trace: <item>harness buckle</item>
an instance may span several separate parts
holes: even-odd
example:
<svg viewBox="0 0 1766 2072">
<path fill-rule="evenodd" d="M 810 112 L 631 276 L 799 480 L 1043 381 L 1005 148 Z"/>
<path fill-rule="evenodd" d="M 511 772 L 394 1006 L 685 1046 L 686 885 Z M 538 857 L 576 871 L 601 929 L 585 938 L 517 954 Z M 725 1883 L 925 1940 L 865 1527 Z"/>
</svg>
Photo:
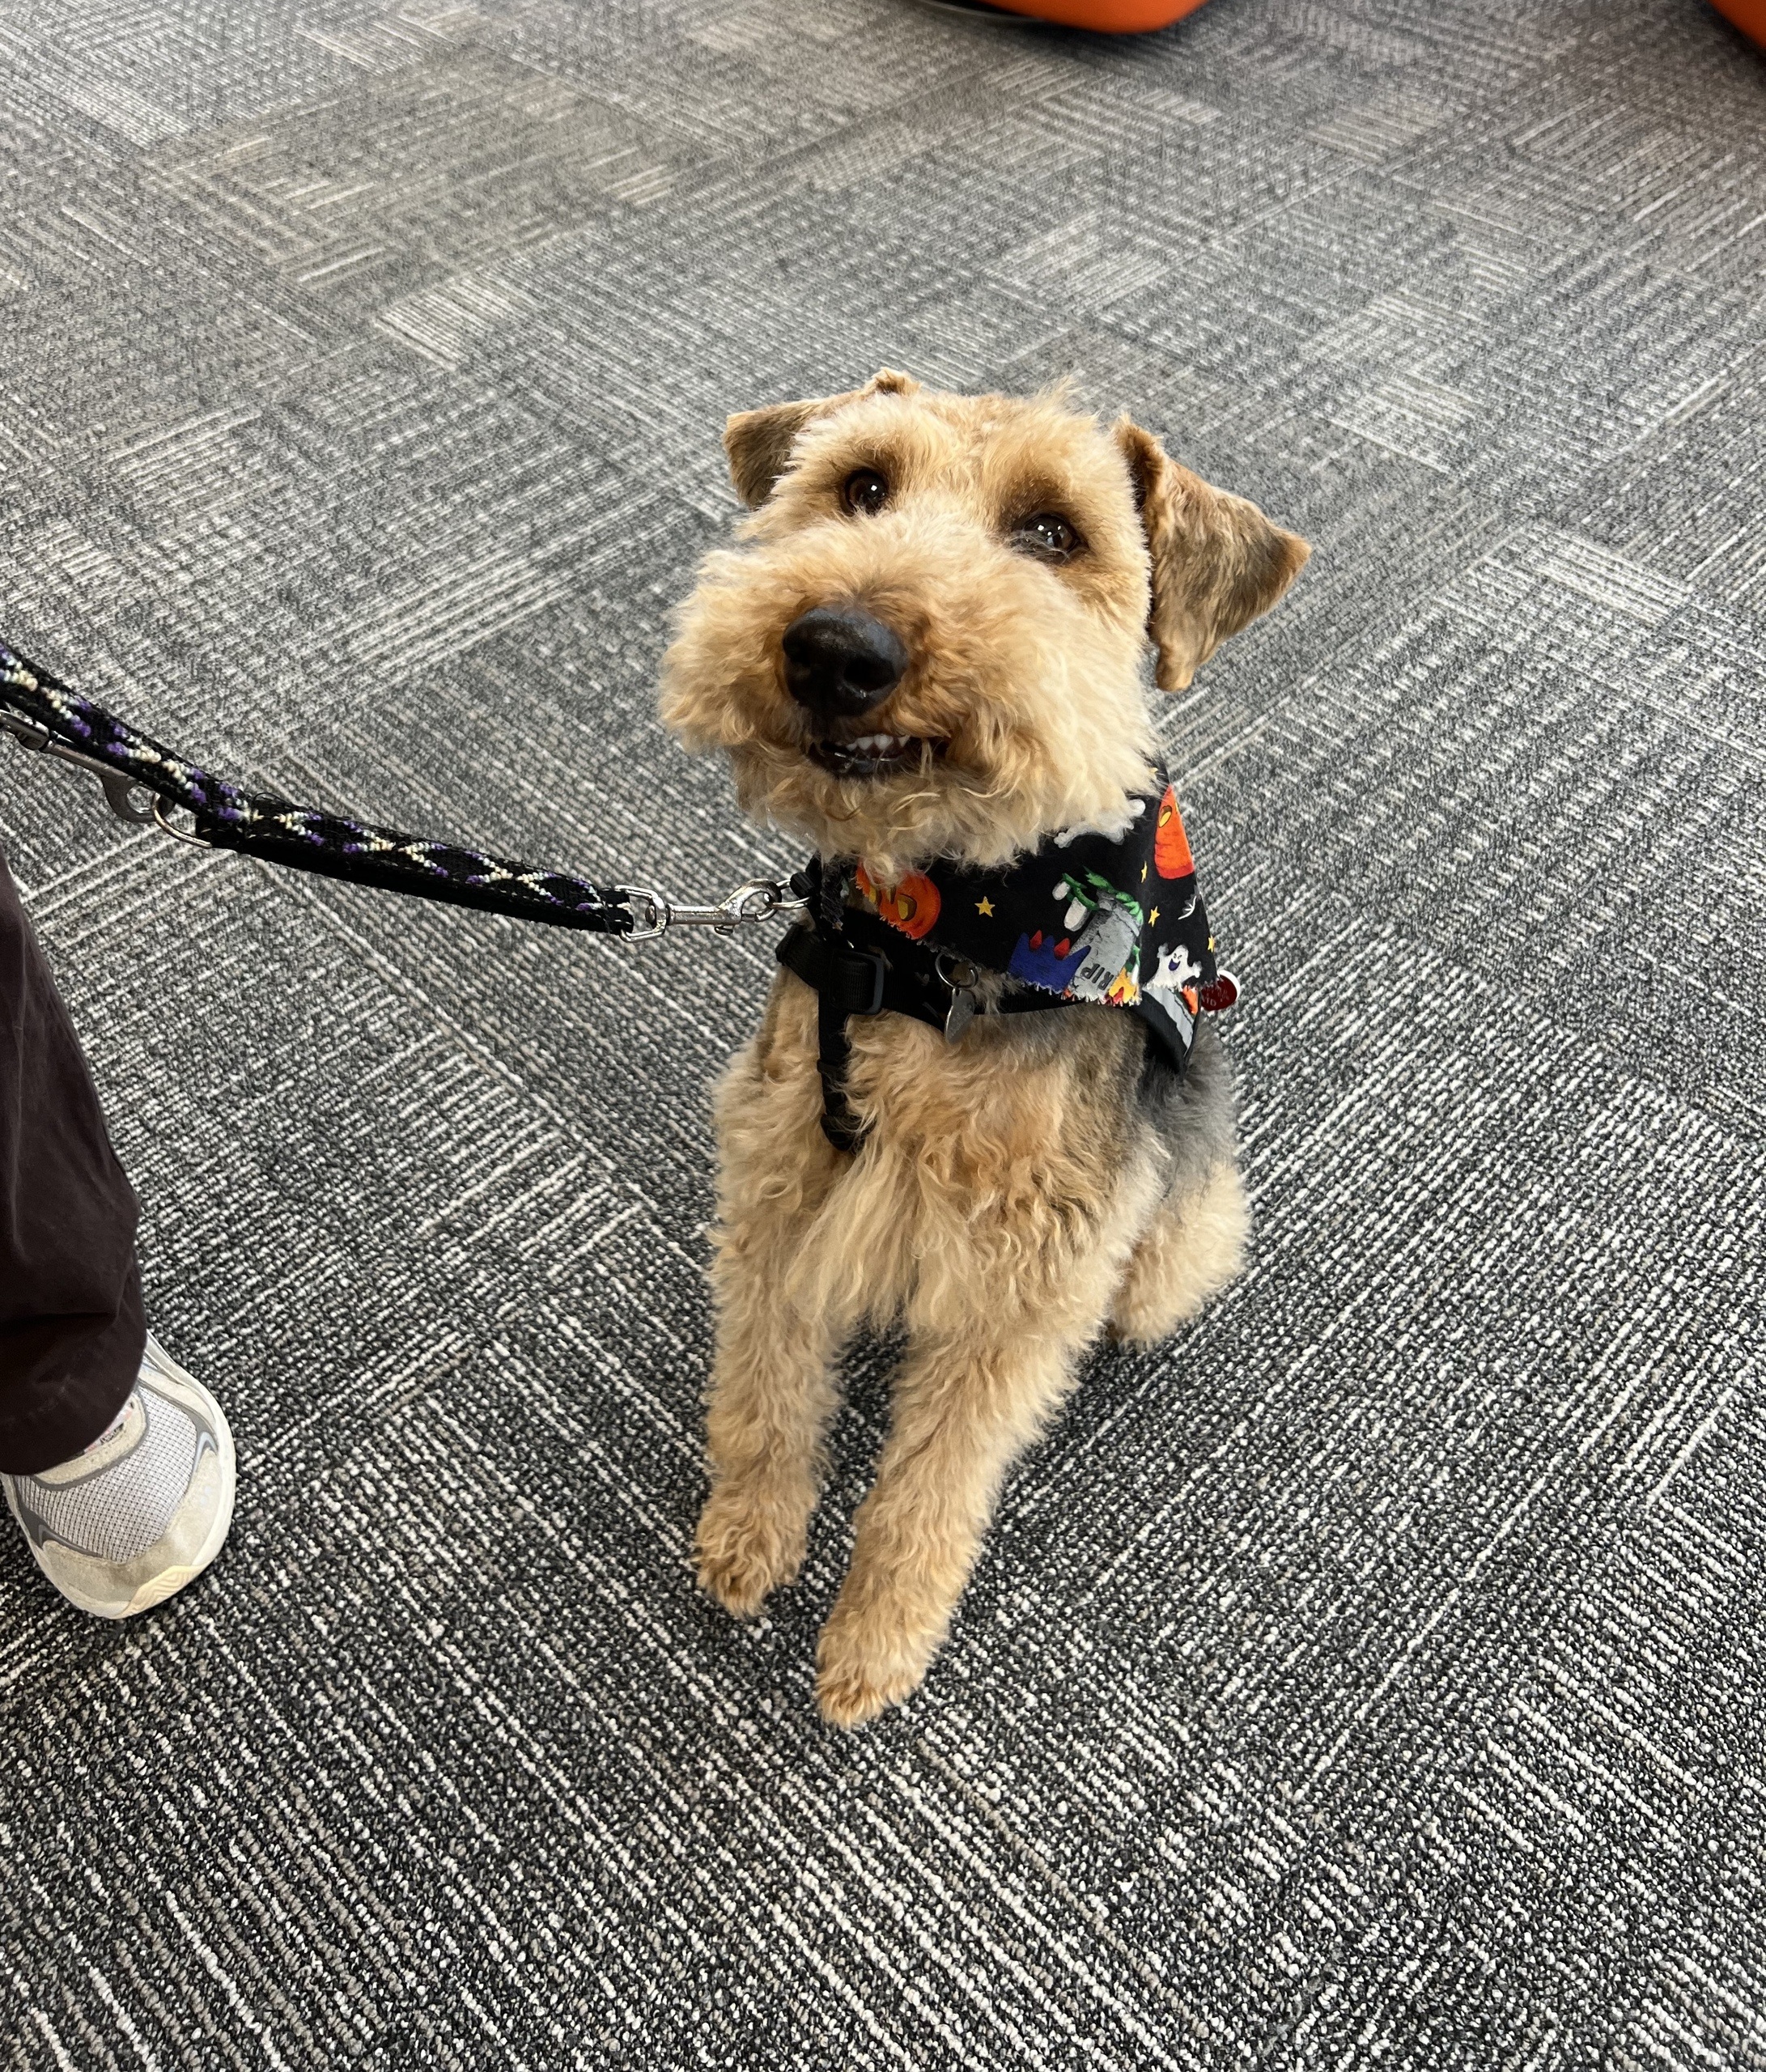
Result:
<svg viewBox="0 0 1766 2072">
<path fill-rule="evenodd" d="M 882 953 L 843 945 L 830 948 L 827 956 L 825 996 L 831 996 L 843 1017 L 872 1017 L 882 1011 L 887 966 Z"/>
</svg>

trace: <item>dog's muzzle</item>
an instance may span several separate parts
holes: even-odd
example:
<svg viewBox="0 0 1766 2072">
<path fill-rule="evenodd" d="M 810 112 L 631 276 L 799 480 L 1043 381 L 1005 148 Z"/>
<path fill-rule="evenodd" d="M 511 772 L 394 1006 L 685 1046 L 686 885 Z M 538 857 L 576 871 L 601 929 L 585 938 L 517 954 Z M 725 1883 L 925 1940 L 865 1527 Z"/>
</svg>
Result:
<svg viewBox="0 0 1766 2072">
<path fill-rule="evenodd" d="M 823 606 L 805 612 L 787 627 L 782 638 L 786 686 L 816 730 L 804 745 L 809 758 L 834 776 L 870 779 L 919 766 L 927 743 L 917 737 L 884 730 L 857 732 L 860 722 L 895 690 L 908 664 L 907 651 L 898 636 L 885 623 L 855 608 Z"/>
</svg>

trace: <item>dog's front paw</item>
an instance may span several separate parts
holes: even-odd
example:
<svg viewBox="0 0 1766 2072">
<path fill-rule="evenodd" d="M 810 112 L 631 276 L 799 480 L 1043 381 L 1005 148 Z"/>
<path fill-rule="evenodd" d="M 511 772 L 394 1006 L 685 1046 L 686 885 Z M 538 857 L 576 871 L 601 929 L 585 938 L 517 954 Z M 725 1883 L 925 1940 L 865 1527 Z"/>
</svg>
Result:
<svg viewBox="0 0 1766 2072">
<path fill-rule="evenodd" d="M 832 1725 L 850 1730 L 910 1698 L 923 1681 L 936 1642 L 917 1645 L 907 1641 L 885 1620 L 843 1617 L 837 1607 L 818 1642 L 816 1696 L 822 1716 Z"/>
<path fill-rule="evenodd" d="M 714 1489 L 702 1513 L 696 1533 L 697 1573 L 700 1585 L 731 1613 L 741 1618 L 756 1614 L 771 1590 L 795 1580 L 804 1554 L 806 1522 L 800 1505 L 789 1506 L 743 1485 L 731 1484 Z"/>
</svg>

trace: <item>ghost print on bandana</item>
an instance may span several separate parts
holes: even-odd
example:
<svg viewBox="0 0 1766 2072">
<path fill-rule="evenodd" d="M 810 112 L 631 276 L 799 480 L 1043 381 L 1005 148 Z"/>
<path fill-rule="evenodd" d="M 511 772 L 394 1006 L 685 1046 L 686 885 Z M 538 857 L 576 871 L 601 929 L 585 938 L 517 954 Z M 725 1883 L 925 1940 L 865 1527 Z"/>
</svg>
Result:
<svg viewBox="0 0 1766 2072">
<path fill-rule="evenodd" d="M 1197 891 L 1195 865 L 1174 790 L 1160 767 L 1153 791 L 1128 799 L 1123 816 L 1110 826 L 1080 826 L 1059 830 L 1031 852 L 993 872 L 936 860 L 894 887 L 877 887 L 861 869 L 855 885 L 861 902 L 905 935 L 1066 1000 L 1131 1010 L 1143 1019 L 1174 1067 L 1187 1064 L 1199 1012 L 1225 1008 L 1237 996 L 1237 982 L 1216 963 L 1214 942 Z"/>
</svg>

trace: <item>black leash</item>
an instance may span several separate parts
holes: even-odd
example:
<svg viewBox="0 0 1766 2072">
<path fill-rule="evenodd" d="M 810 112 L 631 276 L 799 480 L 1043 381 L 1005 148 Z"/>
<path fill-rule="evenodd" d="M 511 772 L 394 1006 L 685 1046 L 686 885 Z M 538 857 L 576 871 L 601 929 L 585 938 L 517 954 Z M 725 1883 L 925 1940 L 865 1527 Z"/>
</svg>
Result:
<svg viewBox="0 0 1766 2072">
<path fill-rule="evenodd" d="M 274 795 L 250 793 L 201 768 L 77 693 L 0 641 L 0 729 L 26 749 L 80 767 L 99 777 L 110 808 L 119 817 L 199 846 L 236 851 L 276 864 L 350 882 L 555 926 L 647 940 L 675 925 L 708 926 L 728 934 L 741 924 L 802 907 L 806 887 L 751 880 L 712 907 L 677 905 L 653 886 L 609 885 L 295 804 Z M 172 817 L 180 810 L 190 817 L 188 828 Z"/>
</svg>

